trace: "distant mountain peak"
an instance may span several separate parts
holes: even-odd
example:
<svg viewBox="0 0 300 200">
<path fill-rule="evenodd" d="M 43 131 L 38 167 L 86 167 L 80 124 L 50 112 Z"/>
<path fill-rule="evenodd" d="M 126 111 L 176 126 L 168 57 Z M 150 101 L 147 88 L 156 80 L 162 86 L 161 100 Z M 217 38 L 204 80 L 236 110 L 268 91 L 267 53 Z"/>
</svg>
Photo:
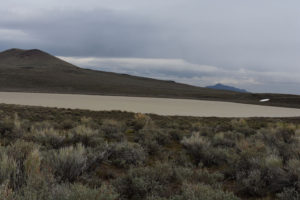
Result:
<svg viewBox="0 0 300 200">
<path fill-rule="evenodd" d="M 27 50 L 15 48 L 14 48 L 1 52 L 0 51 L 0 55 L 5 56 L 9 56 L 24 57 L 41 56 L 46 56 L 44 55 L 50 56 L 49 54 L 42 51 L 38 49 L 31 49 Z"/>
<path fill-rule="evenodd" d="M 212 86 L 207 86 L 206 88 L 221 90 L 231 91 L 244 93 L 248 93 L 248 91 L 247 90 L 234 87 L 222 84 L 220 83 L 218 83 Z"/>
<path fill-rule="evenodd" d="M 36 49 L 32 49 L 30 50 L 22 51 L 24 52 L 20 53 L 21 58 L 22 57 L 27 57 L 42 56 L 48 56 L 50 55 L 40 50 Z"/>
<path fill-rule="evenodd" d="M 31 69 L 37 68 L 42 69 L 54 69 L 59 70 L 57 69 L 74 70 L 75 66 L 47 53 L 38 49 L 31 49 L 27 50 L 15 48 L 13 48 L 0 52 L 0 69 L 18 69 L 22 68 Z"/>
<path fill-rule="evenodd" d="M 15 55 L 23 52 L 24 50 L 16 48 L 11 48 L 13 49 L 10 49 L 0 52 L 0 55 Z"/>
</svg>

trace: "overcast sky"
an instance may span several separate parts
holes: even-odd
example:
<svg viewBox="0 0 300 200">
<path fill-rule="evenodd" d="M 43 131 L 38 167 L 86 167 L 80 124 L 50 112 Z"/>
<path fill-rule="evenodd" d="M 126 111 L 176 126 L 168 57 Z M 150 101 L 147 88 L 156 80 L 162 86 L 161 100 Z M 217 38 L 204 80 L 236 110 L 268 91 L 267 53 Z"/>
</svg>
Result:
<svg viewBox="0 0 300 200">
<path fill-rule="evenodd" d="M 60 57 L 79 66 L 102 70 L 111 71 L 171 80 L 202 86 L 214 84 L 219 82 L 243 88 L 253 92 L 269 92 L 292 93 L 300 94 L 300 0 L 294 0 L 190 0 L 59 0 L 11 0 L 1 2 L 0 11 L 0 51 L 13 47 L 27 49 L 38 48 Z"/>
</svg>

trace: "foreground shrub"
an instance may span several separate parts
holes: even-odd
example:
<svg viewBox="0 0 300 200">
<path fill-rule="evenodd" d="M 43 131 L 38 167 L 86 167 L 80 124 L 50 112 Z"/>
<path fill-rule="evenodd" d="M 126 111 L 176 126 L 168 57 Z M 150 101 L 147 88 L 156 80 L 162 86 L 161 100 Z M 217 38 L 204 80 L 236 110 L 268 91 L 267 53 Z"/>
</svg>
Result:
<svg viewBox="0 0 300 200">
<path fill-rule="evenodd" d="M 224 179 L 224 175 L 223 174 L 219 172 L 215 172 L 211 173 L 207 170 L 205 169 L 201 169 L 193 172 L 190 177 L 190 182 L 195 183 L 202 183 L 214 186 L 220 186 Z M 184 180 L 188 180 L 186 175 L 184 179 Z"/>
<path fill-rule="evenodd" d="M 225 163 L 227 157 L 226 153 L 227 153 L 225 149 L 217 148 L 213 148 L 210 141 L 209 141 L 197 132 L 192 134 L 189 138 L 185 137 L 181 142 L 186 149 L 188 153 L 192 156 L 196 163 L 197 164 L 201 162 L 207 166 L 215 165 L 219 165 Z"/>
<path fill-rule="evenodd" d="M 9 157 L 3 148 L 1 148 L 0 159 L 0 184 L 2 184 L 9 183 L 11 179 L 16 179 L 17 171 L 17 164 L 15 160 L 11 157 Z"/>
<path fill-rule="evenodd" d="M 136 143 L 126 142 L 121 142 L 123 143 L 119 143 L 112 145 L 111 149 L 111 153 L 109 157 L 109 160 L 115 165 L 119 167 L 127 168 L 131 166 L 136 166 L 140 165 L 144 163 L 147 157 L 147 156 L 144 150 L 140 145 Z"/>
<path fill-rule="evenodd" d="M 67 184 L 58 186 L 53 190 L 53 194 L 51 200 L 117 200 L 119 195 L 117 194 L 111 186 L 104 184 L 99 188 L 90 188 L 81 184 L 77 183 L 71 185 L 67 185 Z"/>
<path fill-rule="evenodd" d="M 104 137 L 109 140 L 121 141 L 124 140 L 124 135 L 125 129 L 123 124 L 117 121 L 113 120 L 104 120 L 101 125 L 100 130 L 104 133 Z"/>
<path fill-rule="evenodd" d="M 135 138 L 134 141 L 138 143 L 146 150 L 149 155 L 157 155 L 162 149 L 162 145 L 161 147 L 162 142 L 166 141 L 166 137 L 164 135 L 160 137 L 158 133 L 157 135 L 157 131 L 153 130 L 148 130 L 150 129 L 144 130 L 146 129 L 141 129 L 135 134 Z M 158 143 L 160 142 L 160 144 Z"/>
<path fill-rule="evenodd" d="M 53 176 L 46 167 L 41 167 L 42 158 L 38 149 L 35 149 L 29 154 L 24 162 L 24 168 L 26 180 L 25 184 L 17 190 L 14 190 L 15 194 L 15 200 L 47 200 L 51 197 L 52 191 L 51 191 L 54 184 L 56 184 L 55 180 L 54 180 Z"/>
<path fill-rule="evenodd" d="M 14 200 L 52 200 L 52 189 L 55 183 L 52 179 L 47 179 L 50 177 L 45 177 L 44 174 L 36 174 L 35 176 L 29 177 L 27 178 L 26 185 L 25 185 L 18 190 L 14 190 Z"/>
<path fill-rule="evenodd" d="M 173 200 L 239 200 L 239 198 L 237 197 L 232 193 L 222 191 L 219 187 L 219 189 L 215 189 L 208 185 L 200 184 L 191 184 L 185 183 L 182 188 L 182 194 L 171 198 Z"/>
<path fill-rule="evenodd" d="M 17 114 L 15 114 L 14 117 L 7 116 L 0 120 L 0 137 L 3 138 L 7 138 L 13 140 L 14 140 L 21 137 L 23 135 L 27 128 L 25 123 L 21 120 Z"/>
<path fill-rule="evenodd" d="M 3 148 L 1 148 L 0 159 L 0 197 L 2 196 L 3 200 L 6 195 L 7 199 L 10 194 L 10 188 L 8 188 L 12 185 L 15 185 L 14 181 L 16 180 L 18 171 L 18 167 L 16 162 L 13 158 L 9 157 L 8 156 Z"/>
<path fill-rule="evenodd" d="M 14 195 L 12 189 L 10 188 L 9 187 L 7 182 L 2 182 L 0 186 L 0 199 L 3 200 L 15 200 L 14 197 Z"/>
<path fill-rule="evenodd" d="M 230 148 L 235 147 L 235 143 L 237 139 L 236 138 L 239 134 L 240 133 L 224 132 L 220 132 L 216 134 L 215 134 L 212 140 L 212 146 L 215 147 L 222 147 L 226 148 L 226 147 Z M 231 137 L 233 135 L 236 137 Z"/>
<path fill-rule="evenodd" d="M 134 168 L 130 169 L 128 173 L 124 176 L 117 179 L 114 183 L 114 185 L 119 193 L 123 199 L 153 199 L 166 198 L 168 199 L 176 194 L 180 195 L 180 189 L 184 181 L 197 184 L 202 183 L 210 184 L 214 186 L 219 186 L 218 182 L 223 181 L 223 176 L 218 173 L 210 173 L 206 170 L 196 170 L 184 167 L 177 167 L 171 164 L 167 163 L 157 163 L 152 167 L 146 167 Z M 183 186 L 181 191 L 185 191 L 185 186 Z"/>
<path fill-rule="evenodd" d="M 159 200 L 238 199 L 229 190 L 246 199 L 299 199 L 300 185 L 300 119 L 296 118 L 275 119 L 263 118 L 236 119 L 159 116 L 153 115 L 136 114 L 124 112 L 92 112 L 88 111 L 45 108 L 33 108 L 18 106 L 0 105 L 0 200 L 79 200 L 83 199 L 92 200 L 125 200 L 132 199 Z M 12 115 L 16 109 L 19 113 L 20 118 Z"/>
<path fill-rule="evenodd" d="M 129 172 L 124 176 L 117 179 L 114 184 L 122 198 L 123 199 L 131 199 L 135 200 L 140 199 L 144 199 L 152 195 L 157 196 L 166 197 L 168 193 L 172 193 L 170 186 L 170 183 L 174 183 L 178 182 L 178 180 L 173 169 L 170 165 L 166 164 L 157 164 L 154 168 L 149 167 L 133 168 L 129 170 Z"/>
<path fill-rule="evenodd" d="M 29 139 L 30 139 L 44 146 L 49 149 L 55 148 L 56 149 L 57 149 L 63 146 L 65 141 L 65 136 L 59 133 L 59 131 L 54 129 L 53 127 L 41 128 L 32 127 L 31 130 L 32 131 L 28 134 L 26 138 Z"/>
<path fill-rule="evenodd" d="M 62 148 L 56 151 L 51 152 L 49 157 L 47 159 L 47 163 L 52 169 L 55 175 L 59 181 L 67 181 L 72 182 L 76 180 L 83 172 L 86 169 L 87 165 L 87 158 L 86 151 L 85 147 L 81 144 L 77 144 L 76 147 L 71 146 L 69 147 Z"/>
<path fill-rule="evenodd" d="M 300 193 L 293 188 L 284 188 L 283 192 L 277 194 L 276 196 L 281 200 L 299 200 L 300 198 Z"/>
<path fill-rule="evenodd" d="M 237 132 L 241 133 L 247 137 L 248 136 L 253 135 L 257 132 L 255 130 L 249 127 L 247 121 L 244 119 L 235 119 L 231 121 L 232 129 L 236 132 Z"/>
<path fill-rule="evenodd" d="M 7 156 L 11 159 L 16 163 L 16 173 L 15 175 L 10 177 L 10 182 L 9 186 L 15 190 L 16 190 L 22 187 L 26 182 L 27 177 L 26 170 L 24 165 L 29 155 L 34 151 L 38 151 L 39 146 L 31 142 L 27 142 L 22 140 L 17 140 L 16 142 L 6 148 Z M 15 165 L 12 165 L 13 169 L 14 168 L 13 166 Z"/>
<path fill-rule="evenodd" d="M 52 184 L 45 181 L 39 181 L 36 183 L 32 182 L 27 185 L 19 191 L 15 193 L 4 188 L 2 189 L 0 186 L 0 197 L 6 197 L 2 199 L 9 200 L 117 200 L 119 195 L 115 191 L 111 185 L 104 184 L 99 188 L 91 188 L 83 185 L 79 183 L 69 184 Z"/>
<path fill-rule="evenodd" d="M 299 157 L 299 140 L 296 136 L 294 130 L 290 128 L 285 128 L 279 127 L 281 128 L 277 128 L 261 129 L 259 132 L 265 144 L 266 144 L 271 148 L 277 150 L 279 154 L 282 158 L 284 163 L 285 163 L 290 159 L 298 159 Z"/>
<path fill-rule="evenodd" d="M 250 174 L 240 172 L 239 174 L 238 172 L 237 182 L 239 183 L 238 186 L 240 192 L 251 196 L 262 196 L 266 194 L 267 190 L 267 184 L 263 177 L 263 175 L 261 171 L 257 170 L 253 170 L 248 173 Z"/>
<path fill-rule="evenodd" d="M 76 125 L 76 123 L 70 119 L 66 119 L 62 121 L 60 125 L 62 129 L 68 130 L 74 128 Z"/>
<path fill-rule="evenodd" d="M 2 137 L 4 137 L 11 136 L 11 135 L 13 132 L 14 127 L 14 123 L 13 119 L 12 119 L 8 117 L 5 118 L 0 121 L 0 133 Z"/>
<path fill-rule="evenodd" d="M 131 124 L 134 128 L 137 131 L 141 129 L 150 129 L 154 127 L 155 125 L 153 121 L 150 116 L 149 116 L 145 114 L 140 113 L 136 113 L 134 116 L 134 118 L 131 122 Z"/>
<path fill-rule="evenodd" d="M 104 142 L 102 138 L 101 139 L 97 136 L 99 136 L 99 131 L 88 127 L 86 126 L 80 125 L 70 130 L 69 137 L 69 144 L 82 143 L 85 147 L 92 146 L 94 147 L 98 145 L 96 144 L 102 143 Z"/>
</svg>

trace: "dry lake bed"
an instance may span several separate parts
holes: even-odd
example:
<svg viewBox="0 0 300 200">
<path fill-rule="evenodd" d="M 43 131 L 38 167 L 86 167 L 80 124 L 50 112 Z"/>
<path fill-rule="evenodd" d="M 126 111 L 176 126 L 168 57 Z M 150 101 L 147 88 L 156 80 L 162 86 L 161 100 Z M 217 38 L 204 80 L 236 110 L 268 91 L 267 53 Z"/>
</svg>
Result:
<svg viewBox="0 0 300 200">
<path fill-rule="evenodd" d="M 64 94 L 32 93 L 31 93 L 0 92 L 0 103 L 37 106 L 56 107 L 60 108 L 85 109 L 99 111 L 116 110 L 145 113 L 152 113 L 162 115 L 175 115 L 188 116 L 211 117 L 211 116 L 218 117 L 293 117 L 300 116 L 300 109 L 265 106 L 234 103 L 213 101 L 178 99 L 159 98 L 137 97 L 110 96 L 90 95 Z"/>
</svg>

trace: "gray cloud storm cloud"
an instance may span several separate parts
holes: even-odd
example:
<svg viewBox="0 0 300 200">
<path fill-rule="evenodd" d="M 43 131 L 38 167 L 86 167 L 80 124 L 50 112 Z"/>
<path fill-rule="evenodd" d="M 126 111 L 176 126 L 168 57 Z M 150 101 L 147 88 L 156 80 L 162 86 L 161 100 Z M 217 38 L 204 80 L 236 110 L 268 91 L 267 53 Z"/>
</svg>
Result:
<svg viewBox="0 0 300 200">
<path fill-rule="evenodd" d="M 300 4 L 299 0 L 254 0 L 250 1 L 232 0 L 154 0 L 150 1 L 142 0 L 88 0 L 84 1 L 58 0 L 46 0 L 42 1 L 26 0 L 20 1 L 13 0 L 1 3 L 0 12 L 0 50 L 15 47 L 28 49 L 33 48 L 38 48 L 58 56 L 82 67 L 171 80 L 202 86 L 208 85 L 220 82 L 244 88 L 254 92 L 300 93 L 300 15 L 298 11 Z"/>
</svg>

